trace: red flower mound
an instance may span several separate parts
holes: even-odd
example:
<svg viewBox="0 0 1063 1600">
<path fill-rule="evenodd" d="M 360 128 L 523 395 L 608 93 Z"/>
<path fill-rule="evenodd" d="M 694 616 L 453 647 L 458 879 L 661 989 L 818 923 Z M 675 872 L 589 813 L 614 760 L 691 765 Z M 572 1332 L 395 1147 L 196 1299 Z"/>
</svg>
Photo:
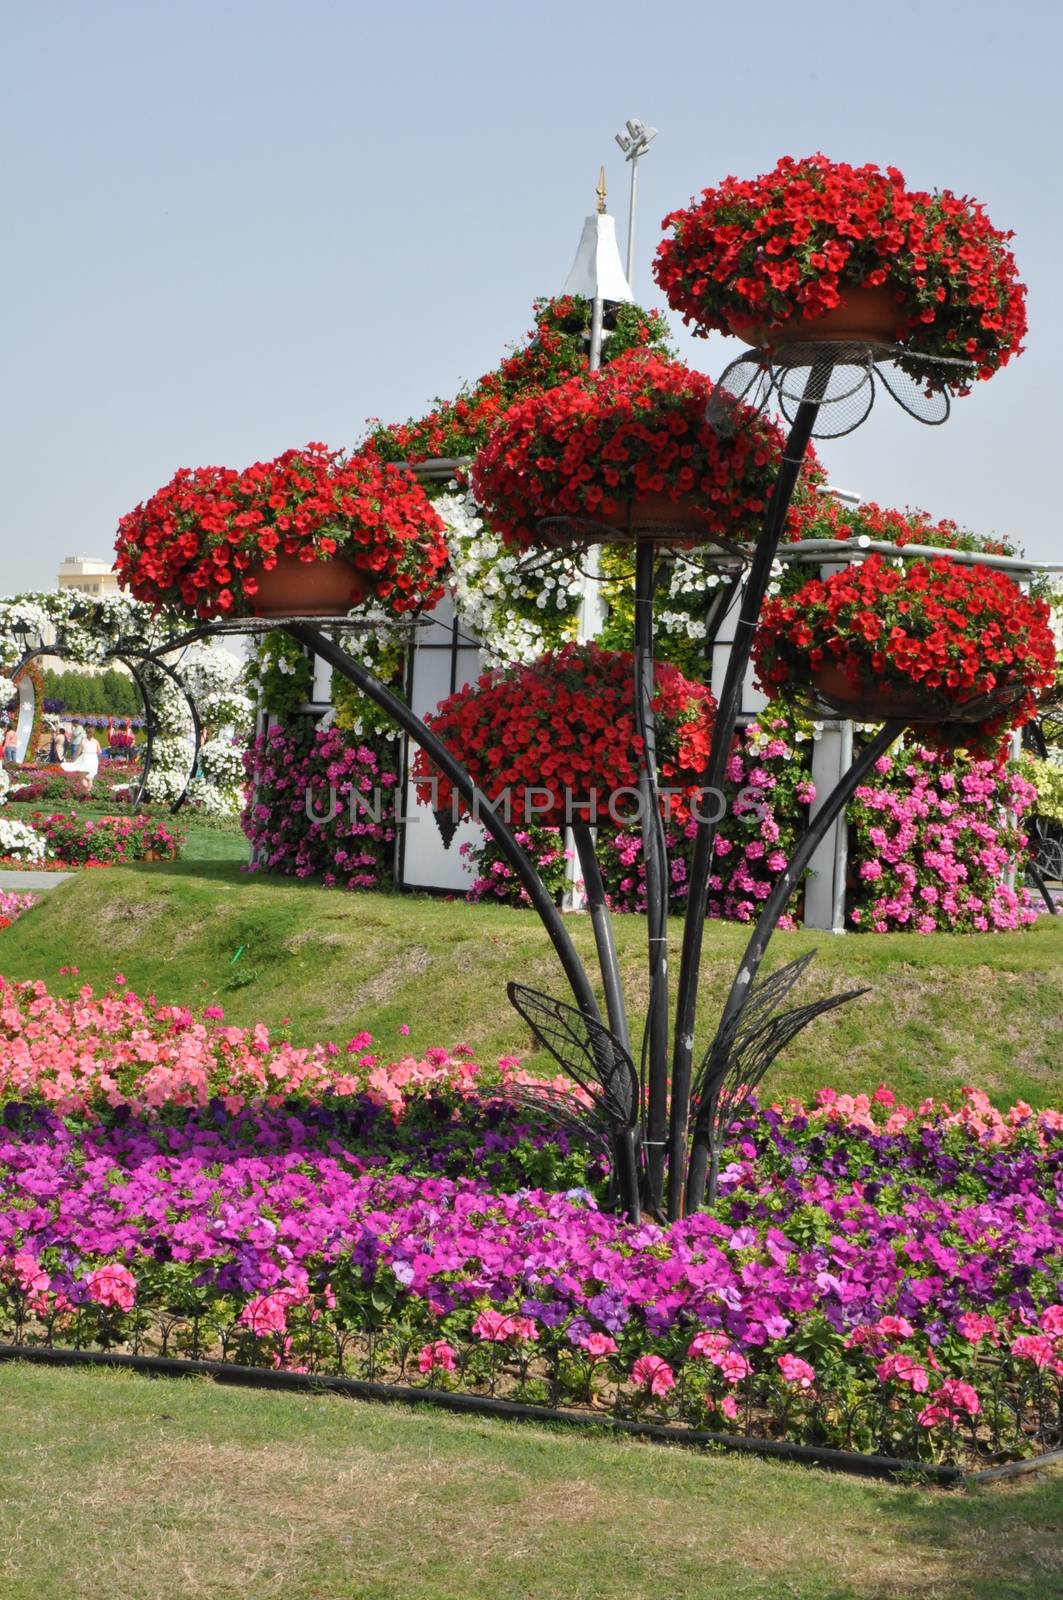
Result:
<svg viewBox="0 0 1063 1600">
<path fill-rule="evenodd" d="M 862 502 L 859 506 L 849 506 L 826 495 L 808 495 L 795 499 L 785 535 L 787 542 L 817 539 L 866 539 L 894 544 L 900 547 L 912 544 L 1006 556 L 1022 554 L 1011 540 L 979 535 L 949 519 L 935 521 L 926 511 L 909 508 L 902 510 L 882 507 L 873 501 Z"/>
<path fill-rule="evenodd" d="M 238 472 L 218 467 L 179 470 L 171 482 L 121 520 L 116 541 L 118 575 L 139 601 L 191 611 L 198 617 L 253 615 L 257 585 L 250 569 L 260 562 L 270 571 L 282 553 L 309 562 L 340 555 L 372 578 L 372 600 L 397 613 L 435 602 L 443 591 L 439 576 L 447 558 L 442 523 L 412 473 L 381 462 L 372 450 L 349 456 L 314 443 Z"/>
<path fill-rule="evenodd" d="M 787 685 L 809 686 L 822 667 L 838 666 L 855 690 L 873 683 L 879 692 L 925 690 L 929 704 L 941 705 L 941 721 L 920 727 L 920 741 L 932 749 L 964 748 L 989 755 L 999 754 L 1003 735 L 1036 715 L 1035 693 L 1054 683 L 1055 651 L 1047 605 L 1026 595 L 1004 574 L 985 567 L 966 567 L 946 557 L 914 560 L 901 568 L 876 554 L 827 578 L 811 580 L 793 596 L 766 602 L 753 651 L 760 685 L 768 695 Z M 948 710 L 1004 687 L 1022 685 L 1024 694 L 1003 712 L 974 725 L 950 721 Z"/>
<path fill-rule="evenodd" d="M 589 644 L 569 643 L 528 665 L 516 664 L 485 675 L 442 702 L 428 722 L 492 803 L 509 792 L 511 817 L 516 825 L 527 818 L 543 826 L 563 826 L 568 795 L 574 806 L 594 799 L 599 826 L 618 825 L 608 807 L 617 791 L 636 787 L 644 742 L 636 730 L 632 655 Z M 656 663 L 655 713 L 659 772 L 664 784 L 692 788 L 707 764 L 716 704 L 708 688 L 690 681 L 668 663 Z M 422 752 L 414 765 L 421 799 L 441 810 L 454 806 L 454 791 Z M 575 821 L 588 820 L 584 811 L 575 810 Z M 424 780 L 437 776 L 437 790 Z M 624 801 L 617 798 L 614 809 L 621 813 Z M 458 800 L 458 814 L 468 809 Z"/>
<path fill-rule="evenodd" d="M 472 487 L 494 530 L 510 543 L 526 548 L 541 542 L 535 528 L 540 519 L 557 516 L 600 518 L 618 514 L 631 497 L 665 494 L 674 500 L 692 501 L 706 537 L 719 532 L 732 537 L 751 531 L 763 513 L 781 454 L 781 436 L 773 425 L 753 417 L 730 438 L 719 438 L 706 421 L 706 408 L 714 388 L 710 378 L 680 363 L 634 352 L 596 373 L 582 373 L 543 393 L 519 401 L 506 412 L 472 466 Z"/>
<path fill-rule="evenodd" d="M 468 455 L 482 447 L 502 414 L 519 399 L 552 387 L 586 368 L 592 303 L 576 295 L 536 300 L 533 309 L 535 322 L 524 343 L 501 361 L 499 367 L 460 392 L 454 400 L 441 402 L 423 418 L 376 430 L 369 441 L 383 459 L 417 462 L 425 459 Z M 662 315 L 630 305 L 616 305 L 606 314 L 609 333 L 602 350 L 603 366 L 634 348 L 663 348 L 668 331 Z"/>
<path fill-rule="evenodd" d="M 800 161 L 784 156 L 771 173 L 746 182 L 730 177 L 664 220 L 674 234 L 659 245 L 653 271 L 671 306 L 702 336 L 714 329 L 752 337 L 761 328 L 779 329 L 837 308 L 849 287 L 894 284 L 901 321 L 899 336 L 914 353 L 971 360 L 986 379 L 1021 351 L 1026 330 L 1025 291 L 1007 241 L 1013 236 L 993 228 L 980 203 L 950 193 L 908 190 L 898 169 L 834 163 L 820 153 Z"/>
</svg>

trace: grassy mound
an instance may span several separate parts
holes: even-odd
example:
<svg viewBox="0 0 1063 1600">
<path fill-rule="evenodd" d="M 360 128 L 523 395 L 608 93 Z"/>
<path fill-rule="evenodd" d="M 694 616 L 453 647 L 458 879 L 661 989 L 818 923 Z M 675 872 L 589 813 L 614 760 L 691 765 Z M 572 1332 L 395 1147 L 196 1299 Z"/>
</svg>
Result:
<svg viewBox="0 0 1063 1600">
<path fill-rule="evenodd" d="M 84 873 L 56 890 L 0 937 L 0 970 L 11 979 L 45 979 L 54 993 L 72 992 L 81 982 L 105 987 L 119 970 L 138 992 L 196 1008 L 219 1003 L 234 1024 L 289 1022 L 294 1041 L 343 1040 L 364 1027 L 391 1044 L 401 1023 L 412 1026 L 411 1047 L 467 1042 L 482 1058 L 532 1054 L 528 1031 L 507 1004 L 504 982 L 512 976 L 564 998 L 566 989 L 549 942 L 531 912 L 401 895 L 339 893 L 296 880 L 251 876 L 229 862 L 181 862 Z M 1063 920 L 1044 919 L 1027 934 L 832 936 L 805 932 L 776 935 L 769 962 L 776 965 L 816 946 L 820 954 L 803 989 L 805 997 L 868 984 L 873 992 L 814 1024 L 789 1048 L 768 1080 L 773 1093 L 811 1094 L 825 1082 L 856 1093 L 886 1081 L 907 1100 L 954 1094 L 963 1083 L 976 1083 L 1003 1103 L 1020 1096 L 1036 1106 L 1059 1103 L 1063 1028 Z M 707 929 L 700 1026 L 705 1035 L 734 975 L 748 930 L 713 922 Z M 639 917 L 616 920 L 629 1003 L 636 1012 L 645 997 L 644 924 Z M 589 919 L 576 916 L 569 925 L 582 952 L 594 951 Z M 673 977 L 676 972 L 680 926 L 673 923 Z M 78 965 L 78 976 L 59 977 L 59 968 Z"/>
</svg>

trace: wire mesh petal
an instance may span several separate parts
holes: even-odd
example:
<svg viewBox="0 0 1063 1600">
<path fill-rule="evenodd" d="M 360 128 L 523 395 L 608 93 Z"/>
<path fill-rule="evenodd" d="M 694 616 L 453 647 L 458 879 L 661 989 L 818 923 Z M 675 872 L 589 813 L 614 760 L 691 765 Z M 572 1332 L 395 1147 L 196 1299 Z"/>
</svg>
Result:
<svg viewBox="0 0 1063 1600">
<path fill-rule="evenodd" d="M 638 1076 L 630 1055 L 621 1042 L 606 1026 L 564 1002 L 515 982 L 509 982 L 507 992 L 511 1003 L 528 1024 L 541 1044 L 555 1059 L 564 1071 L 604 1114 L 611 1128 L 621 1130 L 633 1128 L 638 1118 Z"/>
<path fill-rule="evenodd" d="M 950 398 L 947 389 L 930 389 L 926 377 L 920 379 L 894 361 L 884 361 L 876 366 L 877 375 L 892 398 L 912 417 L 927 425 L 938 426 L 947 421 L 951 410 Z"/>
<path fill-rule="evenodd" d="M 716 384 L 706 408 L 706 422 L 720 437 L 732 437 L 757 416 L 767 403 L 772 392 L 773 380 L 770 366 L 759 352 L 748 350 L 729 364 Z"/>
</svg>

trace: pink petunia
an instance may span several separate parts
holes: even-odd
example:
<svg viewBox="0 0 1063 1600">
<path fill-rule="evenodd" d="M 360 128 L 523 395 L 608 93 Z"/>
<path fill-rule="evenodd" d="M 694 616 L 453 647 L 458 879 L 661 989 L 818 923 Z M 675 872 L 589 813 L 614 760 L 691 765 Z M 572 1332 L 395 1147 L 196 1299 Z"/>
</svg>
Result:
<svg viewBox="0 0 1063 1600">
<path fill-rule="evenodd" d="M 424 1376 L 436 1369 L 450 1373 L 456 1370 L 457 1364 L 454 1348 L 445 1340 L 436 1340 L 422 1346 L 418 1356 L 418 1369 Z"/>
<path fill-rule="evenodd" d="M 119 1264 L 108 1264 L 93 1271 L 85 1281 L 90 1298 L 101 1305 L 127 1312 L 133 1308 L 136 1296 L 136 1279 L 128 1269 Z"/>
<path fill-rule="evenodd" d="M 594 1331 L 579 1340 L 579 1347 L 594 1358 L 603 1358 L 617 1353 L 618 1347 L 615 1341 L 610 1335 Z"/>
<path fill-rule="evenodd" d="M 790 1354 L 785 1354 L 777 1357 L 777 1364 L 785 1381 L 806 1390 L 812 1389 L 816 1376 L 814 1368 L 802 1359 Z"/>
<path fill-rule="evenodd" d="M 675 1376 L 669 1364 L 657 1354 L 648 1354 L 638 1358 L 632 1368 L 631 1377 L 636 1386 L 647 1390 L 656 1397 L 662 1397 L 675 1387 Z"/>
</svg>

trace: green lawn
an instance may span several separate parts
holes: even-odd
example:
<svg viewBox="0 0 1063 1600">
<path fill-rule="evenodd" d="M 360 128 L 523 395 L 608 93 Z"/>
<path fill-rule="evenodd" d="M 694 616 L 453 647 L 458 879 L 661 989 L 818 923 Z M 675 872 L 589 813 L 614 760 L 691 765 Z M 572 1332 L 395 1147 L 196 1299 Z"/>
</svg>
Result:
<svg viewBox="0 0 1063 1600">
<path fill-rule="evenodd" d="M 12 978 L 42 978 L 60 992 L 85 981 L 104 986 L 119 969 L 139 992 L 194 1006 L 220 1003 L 232 1023 L 289 1021 L 295 1040 L 343 1039 L 366 1027 L 388 1048 L 398 1048 L 398 1025 L 409 1022 L 413 1048 L 468 1042 L 483 1060 L 530 1052 L 529 1034 L 506 1002 L 505 981 L 512 976 L 564 997 L 564 983 L 551 948 L 533 913 L 422 897 L 328 891 L 306 881 L 251 875 L 230 862 L 186 861 L 86 873 L 64 885 L 1 936 L 0 971 Z M 1037 1105 L 1060 1102 L 1063 1048 L 1063 919 L 1044 918 L 1028 933 L 972 936 L 781 934 L 773 942 L 769 966 L 816 946 L 820 954 L 803 992 L 808 996 L 867 984 L 871 993 L 810 1026 L 788 1049 L 768 1080 L 773 1090 L 808 1094 L 826 1082 L 847 1090 L 873 1089 L 883 1079 L 906 1097 L 955 1096 L 961 1084 L 978 1083 L 1001 1101 L 1020 1095 Z M 748 931 L 712 922 L 707 931 L 700 1021 L 707 1028 L 735 972 Z M 616 926 L 630 998 L 636 1011 L 645 991 L 643 919 L 621 916 Z M 588 919 L 582 915 L 569 921 L 578 946 L 589 955 L 594 947 Z M 58 969 L 74 962 L 80 977 L 61 980 Z M 672 928 L 674 971 L 679 924 Z"/>
<path fill-rule="evenodd" d="M 6 1600 L 437 1600 L 888 1600 L 1049 1600 L 1063 1592 L 1063 1472 L 971 1493 L 905 1488 L 735 1457 L 703 1455 L 525 1425 L 498 1423 L 327 1398 L 222 1389 L 208 1383 L 6 1365 L 0 1373 L 0 1591 Z"/>
</svg>

